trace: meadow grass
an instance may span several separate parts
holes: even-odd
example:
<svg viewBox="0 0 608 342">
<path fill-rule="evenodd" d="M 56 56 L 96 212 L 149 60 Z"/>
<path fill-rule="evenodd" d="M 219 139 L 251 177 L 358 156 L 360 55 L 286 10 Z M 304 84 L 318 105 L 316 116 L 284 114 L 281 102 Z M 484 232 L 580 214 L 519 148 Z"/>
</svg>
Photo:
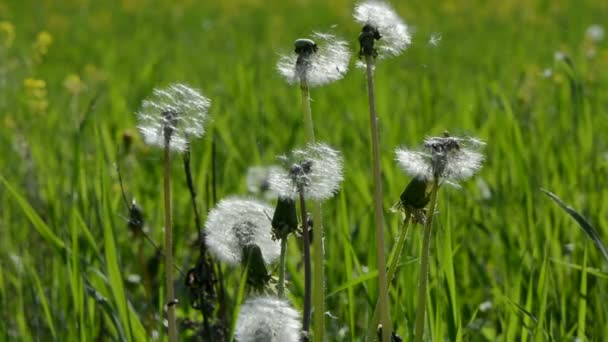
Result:
<svg viewBox="0 0 608 342">
<path fill-rule="evenodd" d="M 351 1 L 275 3 L 230 0 L 219 2 L 127 0 L 103 2 L 65 1 L 0 2 L 0 21 L 13 23 L 14 40 L 0 48 L 0 340 L 146 340 L 163 331 L 158 315 L 166 302 L 160 259 L 155 261 L 156 249 L 129 231 L 114 162 L 120 162 L 126 193 L 142 206 L 151 239 L 162 242 L 162 153 L 145 145 L 137 133 L 135 112 L 154 87 L 183 81 L 202 90 L 213 102 L 207 136 L 192 143 L 191 163 L 203 221 L 212 205 L 211 190 L 212 141 L 217 145 L 217 197 L 246 193 L 245 175 L 249 165 L 277 163 L 274 157 L 305 142 L 297 87 L 288 87 L 274 70 L 279 54 L 293 43 L 293 38 L 331 27 L 356 49 L 360 26 L 351 19 L 353 5 Z M 458 189 L 442 189 L 432 236 L 426 327 L 432 340 L 519 341 L 571 340 L 575 337 L 599 342 L 608 332 L 608 266 L 599 251 L 569 217 L 539 190 L 548 189 L 588 218 L 605 242 L 608 238 L 608 115 L 608 40 L 594 43 L 584 37 L 587 27 L 608 18 L 608 4 L 602 1 L 508 1 L 497 3 L 475 1 L 393 2 L 395 9 L 415 31 L 412 44 L 401 57 L 383 61 L 376 71 L 376 96 L 379 124 L 387 257 L 396 242 L 402 217 L 388 213 L 409 181 L 394 163 L 395 146 L 414 146 L 428 135 L 439 135 L 446 129 L 457 135 L 475 135 L 486 141 L 486 163 L 478 176 Z M 346 176 L 339 195 L 323 204 L 325 234 L 326 334 L 329 340 L 359 340 L 364 336 L 378 297 L 371 170 L 365 72 L 354 68 L 343 79 L 311 94 L 316 138 L 342 151 Z M 412 339 L 422 230 L 412 227 L 389 292 L 394 330 L 408 340 Z M 196 224 L 181 162 L 173 167 L 174 261 L 182 270 L 193 266 L 198 255 Z M 291 238 L 287 258 L 287 298 L 301 311 L 304 292 L 300 242 Z M 224 268 L 227 316 L 233 325 L 245 292 L 240 270 Z M 199 322 L 203 319 L 189 305 L 181 273 L 177 272 L 177 316 Z M 432 33 L 442 34 L 438 47 L 427 43 Z M 570 58 L 554 59 L 557 50 Z"/>
</svg>

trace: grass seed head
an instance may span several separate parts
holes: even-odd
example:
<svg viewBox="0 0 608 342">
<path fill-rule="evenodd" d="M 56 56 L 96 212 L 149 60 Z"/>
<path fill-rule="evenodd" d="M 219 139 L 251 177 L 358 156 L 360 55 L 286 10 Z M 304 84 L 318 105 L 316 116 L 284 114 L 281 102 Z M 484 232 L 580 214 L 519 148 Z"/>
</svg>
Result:
<svg viewBox="0 0 608 342">
<path fill-rule="evenodd" d="M 286 80 L 291 85 L 296 84 L 304 80 L 312 87 L 321 86 L 343 78 L 347 71 L 350 57 L 350 52 L 348 48 L 348 44 L 344 41 L 331 34 L 323 33 L 313 33 L 312 39 L 302 38 L 296 40 L 294 44 L 294 53 L 289 55 L 282 56 L 277 64 L 277 70 Z"/>
<path fill-rule="evenodd" d="M 171 150 L 179 152 L 185 151 L 191 138 L 200 137 L 204 135 L 204 127 L 211 102 L 196 90 L 184 84 L 172 84 L 165 88 L 156 88 L 148 99 L 144 100 L 140 109 L 137 113 L 138 123 L 138 128 L 147 144 L 164 148 L 168 143 Z"/>
<path fill-rule="evenodd" d="M 381 59 L 397 56 L 402 53 L 411 42 L 411 35 L 406 25 L 389 4 L 383 1 L 371 0 L 358 3 L 355 7 L 354 14 L 354 19 L 363 26 L 359 39 L 361 46 L 360 55 L 372 55 Z"/>
<path fill-rule="evenodd" d="M 282 197 L 296 199 L 298 198 L 300 189 L 306 198 L 317 200 L 324 200 L 332 197 L 338 191 L 343 179 L 343 163 L 342 158 L 339 152 L 324 144 L 315 143 L 317 144 L 308 144 L 305 149 L 292 151 L 291 155 L 286 157 L 282 157 L 286 167 L 290 171 L 280 171 L 271 173 L 270 178 L 270 187 Z"/>
<path fill-rule="evenodd" d="M 266 263 L 271 263 L 278 258 L 280 251 L 280 244 L 272 239 L 271 222 L 268 218 L 274 214 L 273 208 L 262 202 L 256 200 L 233 197 L 220 201 L 216 207 L 211 210 L 205 224 L 205 240 L 210 251 L 214 255 L 221 261 L 233 265 L 239 265 L 243 257 L 243 248 L 253 243 L 259 247 Z"/>
<path fill-rule="evenodd" d="M 257 297 L 246 301 L 242 305 L 237 319 L 235 331 L 235 338 L 237 342 L 299 342 L 301 338 L 301 331 L 302 327 L 298 312 L 290 306 L 288 302 L 274 297 Z"/>
</svg>

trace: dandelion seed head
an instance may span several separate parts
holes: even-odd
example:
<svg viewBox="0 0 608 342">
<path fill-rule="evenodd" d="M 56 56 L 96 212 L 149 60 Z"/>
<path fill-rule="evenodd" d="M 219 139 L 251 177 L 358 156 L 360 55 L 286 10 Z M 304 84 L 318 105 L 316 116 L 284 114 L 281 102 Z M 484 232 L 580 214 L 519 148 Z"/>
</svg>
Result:
<svg viewBox="0 0 608 342">
<path fill-rule="evenodd" d="M 485 147 L 485 143 L 478 139 L 469 137 L 465 138 L 446 136 L 441 137 L 427 137 L 424 141 L 425 152 L 405 149 L 396 149 L 396 160 L 404 172 L 414 177 L 418 177 L 429 180 L 437 177 L 440 181 L 458 187 L 458 183 L 472 177 L 480 170 L 484 161 L 484 155 L 478 151 Z"/>
<path fill-rule="evenodd" d="M 211 252 L 221 261 L 233 265 L 239 265 L 242 259 L 243 248 L 247 245 L 254 244 L 259 247 L 266 263 L 272 263 L 280 255 L 280 246 L 277 242 L 272 240 L 271 222 L 269 218 L 273 216 L 275 209 L 264 203 L 256 200 L 236 197 L 232 197 L 220 201 L 215 208 L 211 210 L 205 224 L 206 242 Z"/>
<path fill-rule="evenodd" d="M 140 109 L 137 113 L 138 123 L 138 128 L 147 144 L 164 148 L 169 138 L 169 146 L 172 151 L 182 152 L 187 149 L 190 139 L 203 136 L 207 113 L 211 103 L 209 99 L 200 94 L 197 90 L 183 84 L 172 84 L 165 88 L 156 88 L 148 99 L 144 100 Z"/>
<path fill-rule="evenodd" d="M 288 302 L 274 297 L 258 297 L 245 301 L 241 306 L 240 311 L 236 322 L 235 337 L 236 341 L 241 342 L 299 342 L 301 338 L 301 330 L 302 328 L 298 312 L 290 306 Z"/>
<path fill-rule="evenodd" d="M 270 174 L 270 187 L 282 197 L 297 199 L 299 196 L 299 189 L 302 189 L 306 198 L 318 200 L 324 200 L 330 198 L 338 191 L 343 178 L 343 163 L 342 158 L 339 152 L 324 144 L 309 144 L 305 149 L 292 151 L 290 156 L 279 157 L 285 165 L 287 170 L 275 171 Z"/>
<path fill-rule="evenodd" d="M 331 34 L 317 32 L 312 35 L 312 39 L 296 39 L 294 53 L 287 55 L 281 56 L 277 64 L 277 70 L 286 80 L 291 85 L 296 84 L 303 80 L 307 81 L 308 85 L 312 87 L 321 86 L 338 80 L 344 77 L 348 69 L 350 54 L 347 43 Z"/>
<path fill-rule="evenodd" d="M 356 21 L 362 25 L 369 25 L 376 29 L 381 37 L 375 45 L 378 55 L 377 57 L 382 59 L 397 56 L 402 53 L 411 42 L 411 35 L 406 25 L 389 4 L 383 1 L 371 0 L 360 2 L 355 6 L 354 17 Z"/>
<path fill-rule="evenodd" d="M 605 36 L 605 32 L 603 26 L 602 26 L 598 24 L 595 24 L 588 27 L 585 34 L 587 38 L 591 40 L 593 42 L 598 43 L 603 40 Z"/>
<path fill-rule="evenodd" d="M 283 169 L 279 166 L 271 165 L 266 167 L 262 166 L 254 166 L 249 168 L 247 172 L 246 178 L 246 182 L 248 190 L 251 194 L 260 195 L 269 200 L 278 198 L 278 194 L 274 191 L 270 189 L 270 182 L 269 178 L 271 173 L 274 172 L 280 171 Z"/>
</svg>

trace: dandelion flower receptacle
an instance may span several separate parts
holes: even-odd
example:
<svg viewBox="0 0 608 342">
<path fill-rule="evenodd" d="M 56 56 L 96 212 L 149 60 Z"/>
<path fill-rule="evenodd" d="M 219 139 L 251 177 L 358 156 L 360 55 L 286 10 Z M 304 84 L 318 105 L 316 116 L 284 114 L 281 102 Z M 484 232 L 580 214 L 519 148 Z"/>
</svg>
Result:
<svg viewBox="0 0 608 342">
<path fill-rule="evenodd" d="M 299 314 L 295 309 L 291 307 L 287 301 L 272 297 L 258 297 L 245 301 L 241 306 L 240 311 L 237 319 L 235 331 L 235 341 L 240 342 L 299 342 L 301 339 L 301 326 Z"/>
<path fill-rule="evenodd" d="M 205 224 L 205 235 L 206 243 L 211 253 L 219 260 L 230 265 L 237 266 L 241 264 L 243 257 L 243 250 L 247 245 L 254 244 L 260 248 L 264 261 L 268 264 L 274 262 L 280 254 L 280 247 L 278 242 L 272 239 L 272 228 L 270 219 L 274 214 L 274 209 L 270 206 L 257 200 L 237 197 L 230 197 L 219 202 L 216 207 L 211 210 Z"/>
<path fill-rule="evenodd" d="M 427 185 L 431 183 L 429 213 L 424 222 L 424 231 L 420 263 L 420 270 L 418 284 L 415 330 L 415 341 L 423 341 L 428 278 L 432 224 L 437 201 L 439 187 L 444 183 L 456 186 L 461 182 L 475 175 L 480 169 L 484 160 L 484 156 L 480 151 L 485 144 L 478 139 L 453 137 L 446 133 L 441 137 L 429 137 L 424 140 L 424 151 L 401 149 L 396 150 L 397 162 L 402 169 L 420 183 L 412 192 L 418 192 L 422 189 L 423 194 L 409 194 L 407 187 L 404 193 L 408 196 L 405 200 L 401 197 L 401 206 L 406 209 L 413 209 L 416 205 L 427 202 Z"/>
<path fill-rule="evenodd" d="M 165 241 L 165 263 L 167 295 L 167 315 L 169 340 L 172 342 L 177 341 L 177 330 L 174 305 L 177 301 L 174 293 L 173 266 L 173 242 L 170 169 L 171 151 L 183 152 L 187 150 L 191 138 L 201 137 L 204 133 L 204 125 L 210 105 L 210 100 L 201 95 L 198 91 L 183 84 L 172 84 L 167 87 L 154 89 L 151 97 L 143 101 L 141 108 L 137 113 L 138 127 L 147 144 L 164 149 L 164 183 Z"/>
</svg>

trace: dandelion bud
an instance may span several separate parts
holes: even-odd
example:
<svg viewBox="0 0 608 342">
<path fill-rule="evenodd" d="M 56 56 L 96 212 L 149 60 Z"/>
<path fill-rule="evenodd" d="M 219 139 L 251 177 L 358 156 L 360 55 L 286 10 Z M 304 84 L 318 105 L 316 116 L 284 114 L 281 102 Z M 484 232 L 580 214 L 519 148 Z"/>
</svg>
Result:
<svg viewBox="0 0 608 342">
<path fill-rule="evenodd" d="M 319 86 L 327 84 L 343 78 L 348 69 L 348 64 L 350 57 L 350 53 L 347 43 L 330 34 L 320 33 L 314 33 L 311 39 L 301 38 L 296 40 L 294 44 L 294 54 L 282 56 L 277 64 L 277 70 L 286 80 L 290 84 L 296 84 L 302 81 L 306 81 L 309 86 Z"/>
<path fill-rule="evenodd" d="M 370 0 L 359 3 L 355 6 L 354 17 L 356 21 L 363 25 L 363 29 L 359 36 L 359 40 L 361 48 L 360 52 L 360 56 L 371 56 L 384 59 L 384 58 L 400 55 L 411 42 L 411 36 L 406 25 L 389 4 L 382 1 Z"/>
<path fill-rule="evenodd" d="M 235 338 L 236 342 L 300 342 L 302 328 L 298 312 L 289 305 L 286 301 L 273 297 L 258 297 L 248 300 L 242 304 L 240 310 L 236 323 Z"/>
<path fill-rule="evenodd" d="M 268 273 L 260 247 L 252 243 L 253 244 L 248 244 L 243 247 L 242 256 L 242 266 L 247 269 L 247 281 L 249 285 L 256 289 L 261 289 L 267 284 L 271 277 Z"/>
<path fill-rule="evenodd" d="M 142 102 L 142 106 L 137 115 L 139 123 L 138 128 L 147 144 L 163 148 L 167 146 L 174 151 L 182 152 L 186 150 L 190 139 L 194 137 L 201 137 L 204 133 L 204 125 L 211 102 L 196 90 L 182 84 L 173 84 L 165 88 L 154 89 L 152 96 Z"/>
<path fill-rule="evenodd" d="M 233 198 L 221 200 L 215 208 L 211 210 L 205 224 L 206 242 L 210 252 L 222 261 L 232 265 L 239 265 L 243 259 L 243 247 L 253 244 L 259 247 L 264 261 L 270 263 L 277 259 L 280 253 L 280 246 L 278 242 L 272 240 L 272 233 L 271 222 L 268 218 L 275 214 L 273 208 L 262 202 L 251 199 Z"/>
<path fill-rule="evenodd" d="M 272 221 L 273 233 L 275 239 L 284 239 L 291 233 L 297 230 L 298 224 L 296 206 L 294 199 L 279 196 Z"/>
<path fill-rule="evenodd" d="M 326 145 L 322 144 L 309 144 L 305 149 L 293 151 L 289 157 L 282 157 L 286 167 L 290 171 L 279 171 L 271 173 L 270 178 L 270 188 L 278 192 L 279 196 L 294 199 L 298 198 L 300 192 L 303 192 L 305 197 L 310 199 L 321 200 L 327 199 L 333 196 L 338 190 L 343 179 L 342 170 L 342 159 L 340 153 Z"/>
</svg>

